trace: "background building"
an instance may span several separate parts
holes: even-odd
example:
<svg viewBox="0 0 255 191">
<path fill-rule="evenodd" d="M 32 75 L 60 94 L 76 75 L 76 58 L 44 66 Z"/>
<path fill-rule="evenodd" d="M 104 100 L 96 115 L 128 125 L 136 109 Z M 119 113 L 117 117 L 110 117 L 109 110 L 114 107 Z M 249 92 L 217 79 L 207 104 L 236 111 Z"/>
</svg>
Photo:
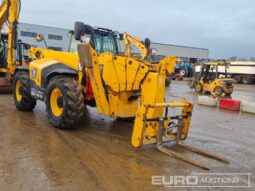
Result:
<svg viewBox="0 0 255 191">
<path fill-rule="evenodd" d="M 46 43 L 50 49 L 65 51 L 73 50 L 75 42 L 70 48 L 70 43 L 71 37 L 69 29 L 65 29 L 53 27 L 44 26 L 24 23 L 20 23 L 18 29 L 18 35 L 21 40 L 26 43 L 40 47 L 45 48 L 45 44 L 42 42 L 37 42 L 34 37 L 38 34 L 44 35 Z M 193 60 L 200 58 L 209 58 L 209 49 L 182 46 L 167 44 L 156 43 L 152 43 L 150 48 L 156 48 L 158 56 L 172 55 Z M 120 46 L 121 52 L 124 52 L 124 45 L 121 41 Z M 133 50 L 134 53 L 139 53 L 139 50 L 134 47 Z"/>
<path fill-rule="evenodd" d="M 68 51 L 70 39 L 70 34 L 68 29 L 64 29 L 60 28 L 52 27 L 37 25 L 34 24 L 20 23 L 18 27 L 18 38 L 22 40 L 24 43 L 28 43 L 28 44 L 37 46 L 38 47 L 45 48 L 45 44 L 42 42 L 37 42 L 34 37 L 38 34 L 42 34 L 43 35 L 48 46 L 48 48 L 61 51 Z"/>
</svg>

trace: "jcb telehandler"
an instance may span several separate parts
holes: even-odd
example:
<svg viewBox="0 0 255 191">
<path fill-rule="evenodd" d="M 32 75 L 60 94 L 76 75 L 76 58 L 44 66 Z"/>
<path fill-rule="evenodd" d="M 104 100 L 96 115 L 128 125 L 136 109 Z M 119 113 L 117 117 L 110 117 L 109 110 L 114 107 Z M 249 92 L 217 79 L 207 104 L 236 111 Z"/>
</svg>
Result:
<svg viewBox="0 0 255 191">
<path fill-rule="evenodd" d="M 193 104 L 186 100 L 169 102 L 164 101 L 166 72 L 172 73 L 174 69 L 176 58 L 172 56 L 167 56 L 157 64 L 153 64 L 144 59 L 150 55 L 148 49 L 149 45 L 148 41 L 145 43 L 126 33 L 122 35 L 109 29 L 97 28 L 78 22 L 75 25 L 74 35 L 76 40 L 81 41 L 78 45 L 78 54 L 48 50 L 37 48 L 31 48 L 30 53 L 31 59 L 35 59 L 29 65 L 29 67 L 17 67 L 15 71 L 14 84 L 14 99 L 17 109 L 23 111 L 33 110 L 36 104 L 36 100 L 40 100 L 45 101 L 49 120 L 55 127 L 62 128 L 69 128 L 75 125 L 78 120 L 82 118 L 85 105 L 89 104 L 97 107 L 99 113 L 107 116 L 124 118 L 135 117 L 135 120 L 131 142 L 134 147 L 139 147 L 145 144 L 156 143 L 158 150 L 162 152 L 198 166 L 209 170 L 207 166 L 195 160 L 190 159 L 181 154 L 169 149 L 167 149 L 163 146 L 163 142 L 176 141 L 178 146 L 222 161 L 227 162 L 227 159 L 198 149 L 181 143 L 188 135 L 191 117 L 193 108 Z M 143 50 L 140 58 L 135 58 L 130 55 L 131 44 L 134 44 Z M 126 48 L 126 55 L 120 55 L 117 40 L 124 37 Z M 181 114 L 174 116 L 169 116 L 168 112 L 168 108 L 177 108 L 181 108 Z"/>
</svg>

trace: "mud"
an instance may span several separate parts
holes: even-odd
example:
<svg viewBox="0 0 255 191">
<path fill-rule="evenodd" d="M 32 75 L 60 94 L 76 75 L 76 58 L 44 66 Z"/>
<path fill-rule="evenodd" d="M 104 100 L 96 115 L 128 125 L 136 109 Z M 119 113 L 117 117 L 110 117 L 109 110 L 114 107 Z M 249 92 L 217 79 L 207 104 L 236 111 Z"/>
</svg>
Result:
<svg viewBox="0 0 255 191">
<path fill-rule="evenodd" d="M 65 131 L 53 128 L 47 119 L 44 104 L 39 101 L 34 112 L 20 112 L 15 109 L 11 95 L 0 95 L 0 190 L 9 191 L 46 190 L 65 190 L 69 191 L 88 190 L 216 190 L 211 188 L 167 188 L 151 185 L 151 176 L 188 175 L 195 172 L 202 173 L 209 172 L 155 151 L 155 145 L 145 146 L 139 149 L 132 148 L 130 141 L 132 130 L 132 123 L 120 121 L 99 115 L 95 109 L 88 108 L 83 121 L 78 127 L 72 130 Z M 167 89 L 166 96 L 168 101 L 186 98 L 195 103 L 195 107 L 192 120 L 189 137 L 185 143 L 224 155 L 230 159 L 231 164 L 225 164 L 181 150 L 179 151 L 186 155 L 207 163 L 211 168 L 210 173 L 255 173 L 255 115 L 224 110 L 197 105 L 197 95 L 187 87 L 186 82 L 173 82 L 172 86 Z M 244 100 L 255 101 L 255 86 L 238 85 L 232 97 Z M 219 188 L 217 190 L 241 190 L 238 188 Z M 252 176 L 251 183 L 254 187 L 254 177 Z"/>
</svg>

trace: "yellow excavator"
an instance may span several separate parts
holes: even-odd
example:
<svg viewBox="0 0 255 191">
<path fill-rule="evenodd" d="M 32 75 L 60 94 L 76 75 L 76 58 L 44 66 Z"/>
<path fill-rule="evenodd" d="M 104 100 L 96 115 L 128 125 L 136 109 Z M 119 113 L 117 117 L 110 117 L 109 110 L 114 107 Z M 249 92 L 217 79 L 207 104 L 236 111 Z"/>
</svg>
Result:
<svg viewBox="0 0 255 191">
<path fill-rule="evenodd" d="M 14 74 L 15 66 L 15 50 L 17 42 L 17 26 L 19 18 L 20 6 L 20 1 L 18 0 L 3 0 L 0 9 L 0 28 L 2 28 L 5 22 L 6 23 L 7 21 L 8 29 L 8 61 L 7 59 L 8 64 L 6 70 L 2 69 L 0 70 L 1 72 L 5 72 L 9 75 L 10 75 Z"/>
<path fill-rule="evenodd" d="M 108 116 L 113 117 L 126 118 L 135 117 L 133 132 L 131 142 L 134 147 L 140 147 L 144 144 L 156 144 L 156 148 L 163 153 L 170 155 L 205 169 L 209 169 L 208 166 L 200 162 L 189 158 L 164 146 L 165 142 L 175 141 L 177 145 L 183 148 L 225 162 L 229 162 L 226 158 L 189 146 L 183 143 L 188 135 L 193 108 L 193 104 L 186 100 L 169 102 L 165 102 L 165 84 L 166 72 L 173 73 L 176 60 L 175 56 L 167 56 L 162 60 L 157 63 L 151 63 L 145 59 L 150 56 L 149 46 L 150 46 L 149 40 L 141 41 L 127 33 L 121 34 L 108 29 L 92 27 L 80 22 L 75 22 L 74 33 L 75 39 L 80 42 L 77 48 L 78 54 L 66 52 L 60 52 L 44 49 L 34 47 L 30 49 L 30 57 L 33 61 L 28 66 L 20 66 L 15 69 L 14 84 L 14 101 L 18 110 L 23 111 L 30 111 L 35 108 L 37 100 L 44 101 L 46 105 L 47 115 L 52 125 L 58 128 L 70 128 L 76 125 L 82 117 L 84 113 L 84 107 L 88 105 L 97 107 L 99 113 Z M 130 45 L 133 44 L 142 50 L 139 58 L 131 56 Z M 123 55 L 119 52 L 118 43 L 123 37 L 127 54 Z M 169 116 L 169 108 L 180 108 L 180 115 Z"/>
<path fill-rule="evenodd" d="M 2 29 L 5 23 L 8 29 L 8 34 L 1 34 L 0 47 L 0 93 L 6 93 L 11 92 L 12 88 L 11 81 L 12 81 L 16 65 L 21 65 L 25 64 L 25 61 L 23 55 L 24 50 L 29 48 L 28 45 L 21 42 L 17 40 L 17 27 L 19 18 L 20 8 L 21 3 L 20 0 L 3 0 L 0 9 L 0 28 Z"/>
</svg>

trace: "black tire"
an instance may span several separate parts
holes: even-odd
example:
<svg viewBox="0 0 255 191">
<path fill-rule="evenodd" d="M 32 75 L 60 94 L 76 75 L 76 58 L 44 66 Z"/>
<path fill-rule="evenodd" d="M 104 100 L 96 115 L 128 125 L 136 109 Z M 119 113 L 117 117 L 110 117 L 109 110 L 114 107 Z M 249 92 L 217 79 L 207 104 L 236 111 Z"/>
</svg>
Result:
<svg viewBox="0 0 255 191">
<path fill-rule="evenodd" d="M 32 98 L 31 94 L 30 93 L 30 82 L 29 73 L 26 71 L 17 71 L 14 77 L 13 92 L 14 100 L 16 108 L 21 111 L 31 111 L 35 108 L 36 104 L 36 99 Z M 22 95 L 22 99 L 20 100 L 17 99 L 17 97 L 16 86 L 18 82 L 21 82 L 21 86 L 18 93 Z"/>
<path fill-rule="evenodd" d="M 222 88 L 218 86 L 216 88 L 215 86 L 214 92 L 217 96 L 221 96 L 223 93 L 224 92 Z"/>
<path fill-rule="evenodd" d="M 189 72 L 185 69 L 180 69 L 180 72 L 178 72 L 184 76 L 182 77 L 186 77 L 188 73 Z"/>
<path fill-rule="evenodd" d="M 233 78 L 236 82 L 238 84 L 240 84 L 242 81 L 242 77 L 239 75 L 234 75 Z"/>
<path fill-rule="evenodd" d="M 165 84 L 166 87 L 169 87 L 171 83 L 172 79 L 171 81 L 171 77 L 166 77 Z"/>
<path fill-rule="evenodd" d="M 252 77 L 247 75 L 248 76 L 242 76 L 242 83 L 245 84 L 251 84 L 253 82 L 253 78 Z"/>
<path fill-rule="evenodd" d="M 81 87 L 79 87 L 77 81 L 74 79 L 70 77 L 66 76 L 57 76 L 50 80 L 50 82 L 47 88 L 46 95 L 46 108 L 47 116 L 51 123 L 57 128 L 71 128 L 75 126 L 79 121 L 84 114 L 85 107 L 83 101 L 84 103 L 84 96 L 83 96 Z M 54 114 L 51 107 L 51 95 L 54 88 L 58 88 L 61 92 L 62 93 L 63 109 L 62 114 L 59 116 L 54 115 Z"/>
<path fill-rule="evenodd" d="M 198 94 L 199 93 L 203 92 L 203 87 L 201 83 L 197 83 L 195 86 L 195 90 Z"/>
</svg>

